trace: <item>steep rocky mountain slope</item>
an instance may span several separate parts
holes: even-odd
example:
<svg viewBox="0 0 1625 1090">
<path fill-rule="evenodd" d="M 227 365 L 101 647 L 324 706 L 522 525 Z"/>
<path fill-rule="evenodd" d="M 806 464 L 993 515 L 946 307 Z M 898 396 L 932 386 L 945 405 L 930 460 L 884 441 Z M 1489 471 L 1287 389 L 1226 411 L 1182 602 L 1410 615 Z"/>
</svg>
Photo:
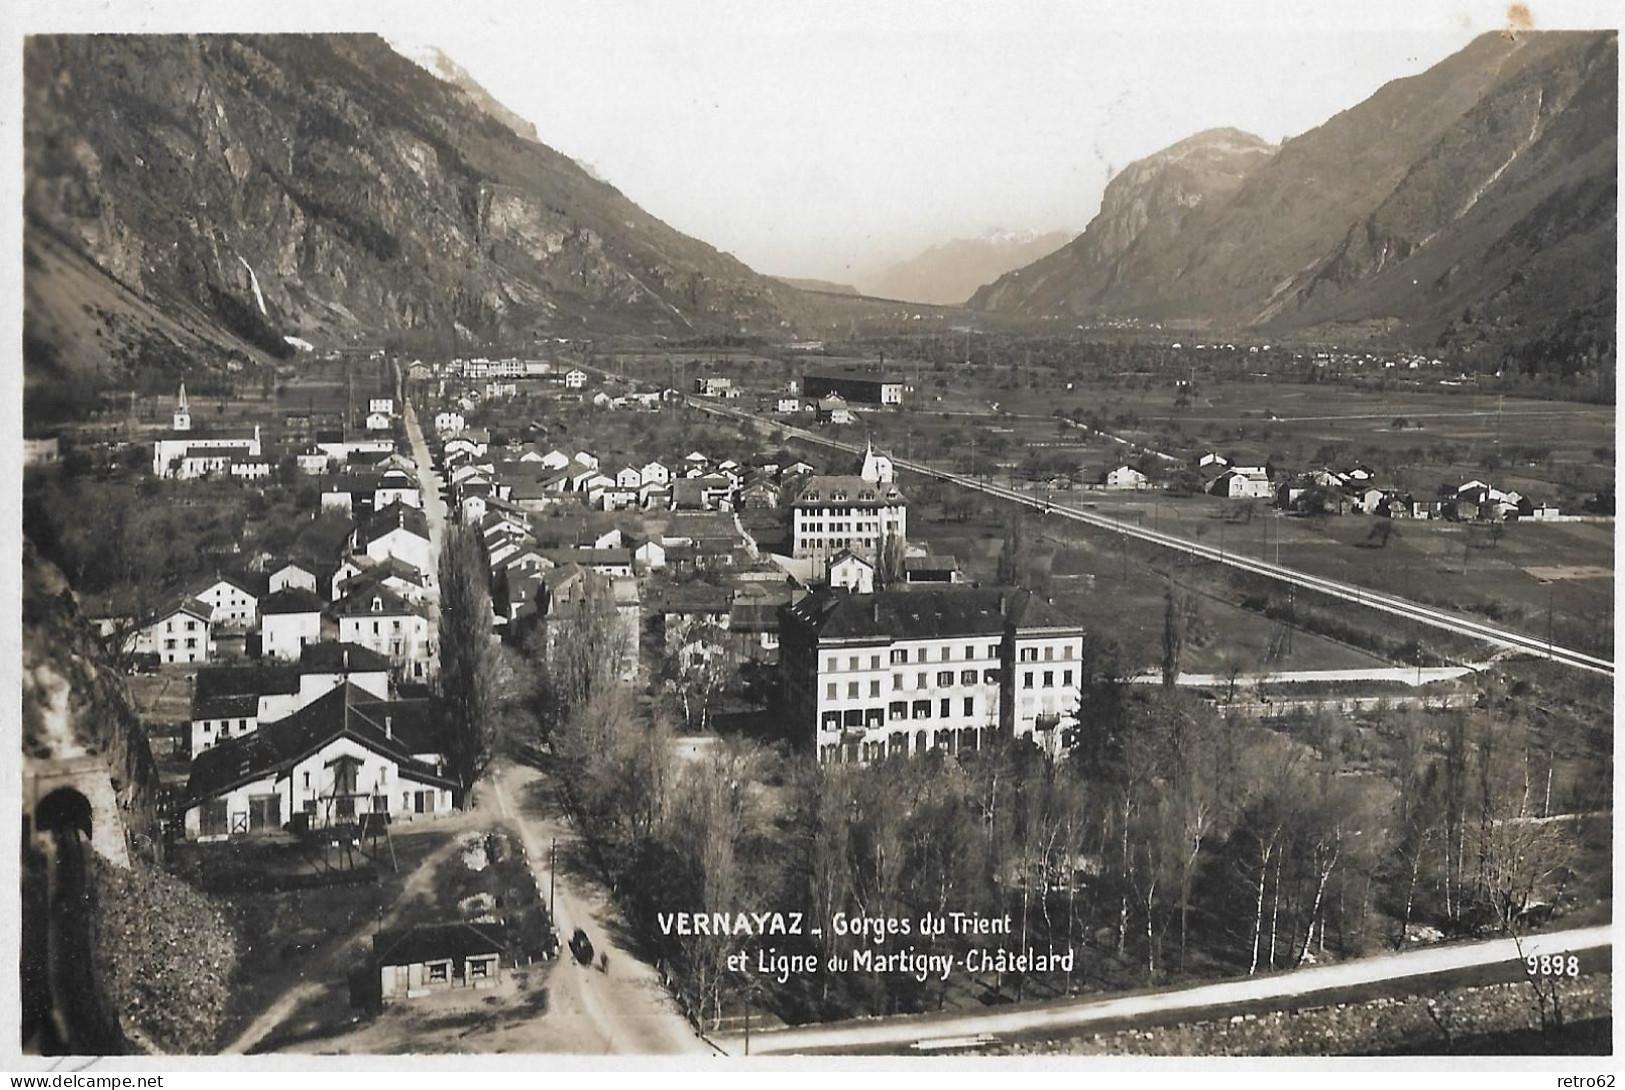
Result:
<svg viewBox="0 0 1625 1090">
<path fill-rule="evenodd" d="M 883 298 L 944 305 L 962 305 L 980 286 L 1013 269 L 1020 268 L 1064 246 L 1073 236 L 1068 232 L 1007 231 L 997 230 L 976 238 L 961 238 L 931 247 L 909 259 L 894 264 L 861 284 L 865 294 Z"/>
<path fill-rule="evenodd" d="M 1205 133 L 1132 165 L 1109 185 L 1101 211 L 1078 239 L 1044 261 L 1012 273 L 978 291 L 972 305 L 1015 313 L 1081 315 L 1104 312 L 1286 329 L 1332 322 L 1382 321 L 1406 339 L 1503 343 L 1546 336 L 1556 326 L 1576 323 L 1612 335 L 1617 219 L 1617 34 L 1612 31 L 1482 36 L 1428 71 L 1384 86 L 1371 98 L 1273 151 L 1237 133 Z M 1231 154 L 1212 153 L 1215 164 L 1195 180 L 1185 176 L 1191 148 L 1206 151 L 1222 137 Z"/>
<path fill-rule="evenodd" d="M 459 330 L 469 341 L 588 331 L 737 332 L 776 327 L 795 306 L 796 292 L 661 222 L 560 153 L 518 134 L 465 89 L 447 84 L 369 35 L 283 36 L 41 36 L 25 45 L 25 213 L 30 385 L 92 370 L 116 370 L 128 355 L 149 352 L 276 354 L 290 335 L 317 341 L 376 337 L 411 329 Z M 77 320 L 77 292 L 56 281 L 101 277 L 107 321 Z"/>
</svg>

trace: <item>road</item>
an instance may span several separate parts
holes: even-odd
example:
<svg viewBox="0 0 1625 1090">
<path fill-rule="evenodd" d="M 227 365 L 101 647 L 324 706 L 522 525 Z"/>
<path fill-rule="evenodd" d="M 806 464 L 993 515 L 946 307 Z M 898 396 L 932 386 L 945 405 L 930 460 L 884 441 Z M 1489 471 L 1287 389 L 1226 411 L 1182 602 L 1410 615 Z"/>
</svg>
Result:
<svg viewBox="0 0 1625 1090">
<path fill-rule="evenodd" d="M 1073 520 L 1321 593 L 1331 597 L 1481 641 L 1497 647 L 1524 652 L 1586 671 L 1613 677 L 1614 662 L 1578 650 L 1359 585 L 1326 578 L 1161 531 L 1116 519 L 1085 509 L 1071 507 L 998 484 L 947 471 L 927 464 L 894 457 L 893 462 L 898 468 L 929 476 L 1059 517 Z M 707 413 L 745 423 L 777 428 L 803 441 L 861 456 L 864 448 L 738 410 L 690 399 L 688 404 Z"/>
<path fill-rule="evenodd" d="M 559 963 L 548 978 L 549 1006 L 546 1016 L 551 1028 L 578 1045 L 570 1050 L 583 1053 L 658 1054 L 716 1054 L 681 1014 L 653 968 L 633 956 L 615 940 L 619 914 L 605 892 L 551 870 L 555 841 L 561 857 L 578 841 L 569 824 L 545 814 L 526 797 L 542 774 L 525 766 L 509 765 L 493 769 L 489 782 L 499 811 L 516 826 L 540 889 L 553 898 L 555 928 L 565 942 L 578 926 L 587 932 L 596 953 L 608 953 L 607 973 L 575 963 L 564 945 Z"/>
<path fill-rule="evenodd" d="M 1191 1020 L 1215 1018 L 1236 1007 L 1286 1009 L 1338 1000 L 1322 994 L 1490 967 L 1517 967 L 1524 957 L 1552 954 L 1611 952 L 1611 926 L 1603 925 L 1525 937 L 1521 944 L 1511 939 L 1430 948 L 1214 984 L 1105 999 L 1083 999 L 960 1014 L 903 1016 L 757 1031 L 750 1038 L 750 1055 L 822 1052 L 917 1052 L 931 1050 L 931 1042 L 978 1041 L 1005 1036 L 1067 1036 L 1127 1020 L 1148 1021 L 1188 1012 Z M 718 1045 L 731 1054 L 744 1053 L 743 1037 L 719 1038 Z"/>
<path fill-rule="evenodd" d="M 404 404 L 404 421 L 418 475 L 419 489 L 430 535 L 430 554 L 432 571 L 425 573 L 426 585 L 432 588 L 437 587 L 440 552 L 447 527 L 447 509 L 442 494 L 442 482 L 436 470 L 428 446 L 411 402 L 407 400 Z M 437 607 L 430 621 L 437 620 Z M 430 599 L 437 603 L 437 591 Z"/>
</svg>

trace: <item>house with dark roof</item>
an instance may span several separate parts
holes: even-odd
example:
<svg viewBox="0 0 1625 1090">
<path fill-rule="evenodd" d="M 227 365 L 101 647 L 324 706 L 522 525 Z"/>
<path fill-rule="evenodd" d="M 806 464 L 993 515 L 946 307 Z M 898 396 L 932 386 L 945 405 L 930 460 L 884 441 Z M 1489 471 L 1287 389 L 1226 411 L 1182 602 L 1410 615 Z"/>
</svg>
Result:
<svg viewBox="0 0 1625 1090">
<path fill-rule="evenodd" d="M 397 595 L 382 585 L 375 585 L 358 593 L 349 594 L 335 602 L 332 608 L 338 619 L 340 642 L 358 644 L 386 657 L 402 677 L 414 680 L 427 680 L 434 657 L 433 633 L 425 607 Z"/>
<path fill-rule="evenodd" d="M 355 644 L 318 643 L 305 645 L 297 664 L 207 666 L 200 668 L 194 680 L 191 710 L 190 752 L 195 755 L 223 741 L 255 732 L 261 726 L 281 720 L 347 681 L 378 700 L 390 699 L 389 660 Z"/>
<path fill-rule="evenodd" d="M 256 579 L 241 574 L 218 574 L 200 582 L 190 596 L 213 607 L 212 620 L 217 627 L 244 629 L 252 626 L 258 620 L 258 602 L 265 592 Z"/>
<path fill-rule="evenodd" d="M 352 536 L 352 551 L 379 561 L 393 555 L 422 572 L 431 571 L 430 540 L 426 517 L 421 509 L 396 502 L 381 510 L 358 526 Z"/>
<path fill-rule="evenodd" d="M 186 838 L 215 840 L 279 830 L 301 814 L 300 822 L 314 829 L 354 824 L 365 814 L 382 814 L 392 818 L 445 811 L 453 807 L 458 786 L 411 752 L 422 741 L 407 741 L 396 733 L 394 702 L 381 702 L 347 682 L 279 722 L 206 750 L 194 757 L 188 782 L 178 806 Z"/>
<path fill-rule="evenodd" d="M 261 653 L 264 658 L 289 662 L 298 660 L 304 645 L 321 641 L 323 602 L 315 593 L 299 588 L 290 588 L 268 596 L 260 603 L 261 621 Z"/>
<path fill-rule="evenodd" d="M 805 476 L 791 505 L 792 556 L 798 559 L 811 559 L 820 563 L 845 548 L 870 558 L 878 557 L 887 537 L 894 536 L 906 541 L 907 499 L 895 484 L 871 481 L 857 475 Z"/>
<path fill-rule="evenodd" d="M 418 926 L 407 930 L 382 932 L 375 936 L 372 963 L 379 976 L 379 996 L 384 1002 L 421 997 L 453 988 L 494 988 L 500 981 L 501 959 L 507 949 L 494 935 L 475 924 L 458 922 Z"/>
<path fill-rule="evenodd" d="M 154 654 L 162 664 L 210 662 L 215 650 L 213 635 L 213 607 L 192 597 L 181 597 L 155 612 L 141 624 L 135 636 L 133 650 L 139 654 Z"/>
<path fill-rule="evenodd" d="M 933 748 L 955 753 L 986 747 L 997 736 L 1029 740 L 1055 754 L 1063 731 L 1075 724 L 1082 680 L 1083 628 L 1042 598 L 1023 588 L 965 587 L 917 588 L 858 594 L 826 587 L 780 610 L 780 673 L 792 741 L 814 750 L 822 763 L 869 763 L 889 756 L 920 755 Z"/>
</svg>

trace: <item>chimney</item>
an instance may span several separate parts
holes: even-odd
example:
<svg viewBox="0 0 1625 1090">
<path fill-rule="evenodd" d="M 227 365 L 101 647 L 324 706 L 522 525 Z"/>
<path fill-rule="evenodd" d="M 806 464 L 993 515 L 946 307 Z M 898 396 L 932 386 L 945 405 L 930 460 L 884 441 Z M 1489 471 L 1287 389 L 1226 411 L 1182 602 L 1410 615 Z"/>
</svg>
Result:
<svg viewBox="0 0 1625 1090">
<path fill-rule="evenodd" d="M 349 672 L 349 663 L 348 650 L 346 647 L 342 652 L 342 672 L 346 674 Z"/>
<path fill-rule="evenodd" d="M 998 597 L 998 606 L 1000 615 L 1005 615 L 1007 611 L 1007 603 L 1006 596 L 1002 591 Z"/>
<path fill-rule="evenodd" d="M 878 595 L 872 600 L 872 608 L 873 620 L 877 625 L 880 620 L 880 605 Z"/>
<path fill-rule="evenodd" d="M 392 720 L 392 716 L 386 714 L 384 722 L 386 738 L 393 740 Z"/>
</svg>

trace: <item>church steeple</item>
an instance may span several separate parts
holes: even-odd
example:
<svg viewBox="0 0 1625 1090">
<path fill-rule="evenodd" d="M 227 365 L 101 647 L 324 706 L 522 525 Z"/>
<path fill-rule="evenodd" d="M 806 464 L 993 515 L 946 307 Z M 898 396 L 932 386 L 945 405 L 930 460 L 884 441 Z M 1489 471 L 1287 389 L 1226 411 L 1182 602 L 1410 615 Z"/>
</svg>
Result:
<svg viewBox="0 0 1625 1090">
<path fill-rule="evenodd" d="M 192 428 L 188 402 L 183 379 L 179 387 L 176 405 L 173 415 L 173 430 L 178 431 L 188 431 Z"/>
</svg>

